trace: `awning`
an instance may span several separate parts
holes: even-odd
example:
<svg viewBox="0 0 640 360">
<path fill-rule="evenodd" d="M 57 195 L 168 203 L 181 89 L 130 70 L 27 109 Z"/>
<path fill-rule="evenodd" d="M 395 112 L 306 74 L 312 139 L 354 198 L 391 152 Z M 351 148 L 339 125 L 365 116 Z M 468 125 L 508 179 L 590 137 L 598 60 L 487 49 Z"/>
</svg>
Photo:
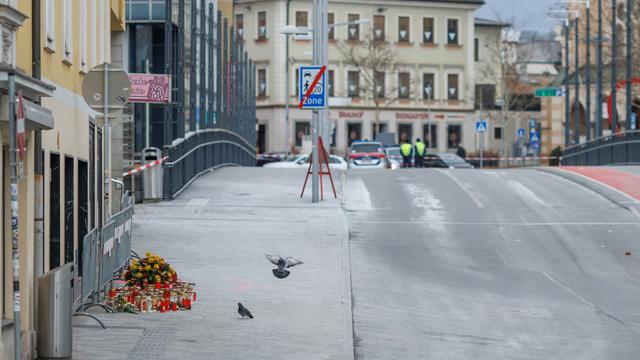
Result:
<svg viewBox="0 0 640 360">
<path fill-rule="evenodd" d="M 27 100 L 24 100 L 24 106 L 26 122 L 26 127 L 31 130 L 48 130 L 53 129 L 54 125 L 54 119 L 51 110 L 48 109 Z"/>
</svg>

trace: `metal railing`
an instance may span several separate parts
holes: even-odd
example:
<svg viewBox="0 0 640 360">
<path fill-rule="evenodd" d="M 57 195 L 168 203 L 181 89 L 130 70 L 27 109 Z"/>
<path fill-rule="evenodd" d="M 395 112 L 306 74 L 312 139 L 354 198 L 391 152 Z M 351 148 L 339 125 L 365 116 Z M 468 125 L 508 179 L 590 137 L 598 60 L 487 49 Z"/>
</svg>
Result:
<svg viewBox="0 0 640 360">
<path fill-rule="evenodd" d="M 84 311 L 90 307 L 99 306 L 110 312 L 114 311 L 107 306 L 99 303 L 100 299 L 107 291 L 113 280 L 114 274 L 120 273 L 128 264 L 131 254 L 131 238 L 132 218 L 134 210 L 134 198 L 127 192 L 122 198 L 123 209 L 111 217 L 108 223 L 104 225 L 101 229 L 95 228 L 83 237 L 82 257 L 80 261 L 81 274 L 75 282 L 80 282 L 81 291 L 78 299 L 74 299 L 78 310 L 74 315 L 88 316 L 96 320 L 104 328 L 104 324 L 96 317 Z"/>
<path fill-rule="evenodd" d="M 171 146 L 164 149 L 170 160 L 164 164 L 163 187 L 164 198 L 168 200 L 175 198 L 197 177 L 210 170 L 224 166 L 255 166 L 256 156 L 254 146 L 243 137 L 234 132 L 224 129 L 206 129 L 186 134 L 185 138 L 176 140 Z"/>
<path fill-rule="evenodd" d="M 636 130 L 598 138 L 588 142 L 569 147 L 563 151 L 561 162 L 562 166 L 574 166 L 581 165 L 586 166 L 611 165 L 640 164 L 640 131 Z"/>
</svg>

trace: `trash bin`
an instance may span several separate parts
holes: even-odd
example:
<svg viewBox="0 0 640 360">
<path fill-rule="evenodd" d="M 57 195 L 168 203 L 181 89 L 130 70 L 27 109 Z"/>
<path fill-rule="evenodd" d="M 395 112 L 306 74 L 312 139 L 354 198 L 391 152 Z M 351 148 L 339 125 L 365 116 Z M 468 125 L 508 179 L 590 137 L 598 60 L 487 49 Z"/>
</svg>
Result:
<svg viewBox="0 0 640 360">
<path fill-rule="evenodd" d="M 161 200 L 163 196 L 163 170 L 162 166 L 157 166 L 147 169 L 142 172 L 143 182 L 143 200 Z M 162 158 L 162 150 L 151 147 L 143 149 L 143 163 L 145 164 Z"/>
<path fill-rule="evenodd" d="M 38 326 L 37 343 L 39 359 L 57 359 L 72 358 L 72 324 L 73 290 L 73 263 L 69 263 L 48 272 L 38 279 Z"/>
</svg>

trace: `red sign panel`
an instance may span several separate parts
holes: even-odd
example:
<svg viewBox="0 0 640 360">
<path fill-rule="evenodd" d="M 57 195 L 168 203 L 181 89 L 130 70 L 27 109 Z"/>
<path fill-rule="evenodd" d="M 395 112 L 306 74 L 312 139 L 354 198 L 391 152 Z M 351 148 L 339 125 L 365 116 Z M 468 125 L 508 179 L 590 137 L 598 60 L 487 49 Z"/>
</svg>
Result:
<svg viewBox="0 0 640 360">
<path fill-rule="evenodd" d="M 169 75 L 161 74 L 128 74 L 131 82 L 131 94 L 128 101 L 134 103 L 169 103 L 170 99 L 170 79 Z"/>
</svg>

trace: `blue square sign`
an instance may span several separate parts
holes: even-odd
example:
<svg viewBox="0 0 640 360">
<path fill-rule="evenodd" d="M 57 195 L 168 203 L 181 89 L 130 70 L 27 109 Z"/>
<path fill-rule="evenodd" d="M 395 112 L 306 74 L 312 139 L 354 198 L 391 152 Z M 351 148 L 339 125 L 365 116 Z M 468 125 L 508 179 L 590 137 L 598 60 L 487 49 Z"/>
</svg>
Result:
<svg viewBox="0 0 640 360">
<path fill-rule="evenodd" d="M 322 71 L 323 66 L 304 66 L 299 68 L 298 97 L 298 102 L 302 105 L 298 108 L 305 109 L 322 109 L 327 107 L 326 79 L 326 71 Z M 309 93 L 308 97 L 305 96 Z"/>
<path fill-rule="evenodd" d="M 483 133 L 487 131 L 487 122 L 484 120 L 480 120 L 476 122 L 476 132 L 481 133 Z"/>
<path fill-rule="evenodd" d="M 517 137 L 520 139 L 525 137 L 525 129 L 523 128 L 518 128 L 517 133 Z"/>
</svg>

